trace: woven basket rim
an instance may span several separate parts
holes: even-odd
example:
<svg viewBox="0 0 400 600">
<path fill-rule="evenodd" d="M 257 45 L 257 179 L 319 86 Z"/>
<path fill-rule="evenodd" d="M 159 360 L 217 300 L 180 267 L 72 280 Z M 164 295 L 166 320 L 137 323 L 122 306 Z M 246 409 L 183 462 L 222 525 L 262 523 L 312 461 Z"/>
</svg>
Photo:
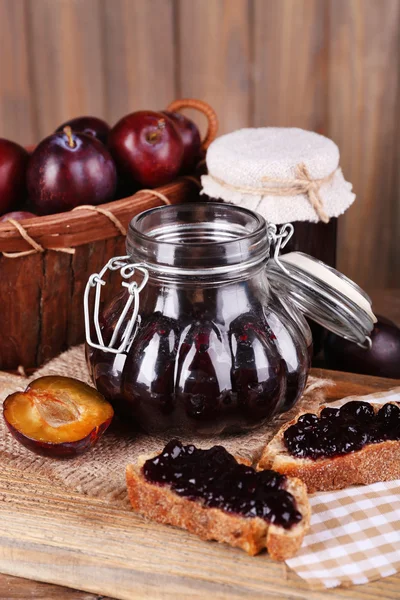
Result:
<svg viewBox="0 0 400 600">
<path fill-rule="evenodd" d="M 20 222 L 28 234 L 45 249 L 72 248 L 89 243 L 121 236 L 120 232 L 111 220 L 103 214 L 89 209 L 81 209 L 27 219 Z M 142 211 L 151 208 L 163 205 L 162 200 L 147 190 L 140 190 L 131 196 L 104 204 L 99 205 L 98 208 L 104 209 L 112 213 L 126 229 L 132 217 Z M 32 249 L 31 245 L 24 239 L 14 225 L 6 221 L 0 224 L 0 252 L 21 252 Z M 168 184 L 154 189 L 167 197 L 171 205 L 181 201 L 181 197 L 199 186 L 195 177 L 181 177 Z M 179 198 L 176 198 L 176 191 L 180 191 Z"/>
<path fill-rule="evenodd" d="M 30 238 L 36 242 L 43 250 L 60 249 L 72 249 L 78 246 L 93 242 L 117 237 L 122 235 L 120 228 L 108 217 L 100 212 L 89 209 L 82 209 L 69 211 L 52 215 L 40 216 L 22 221 L 21 225 Z M 126 230 L 132 217 L 140 212 L 163 204 L 162 200 L 150 191 L 140 190 L 131 196 L 100 205 L 98 207 L 113 214 L 121 225 Z M 206 101 L 190 98 L 184 98 L 173 101 L 166 109 L 172 111 L 180 111 L 186 108 L 194 109 L 204 114 L 207 119 L 208 124 L 206 136 L 202 141 L 202 147 L 203 153 L 216 136 L 218 128 L 218 119 L 215 111 Z M 12 253 L 25 252 L 33 249 L 31 245 L 11 222 L 0 223 L 0 252 Z M 196 177 L 191 175 L 181 177 L 166 185 L 154 189 L 167 197 L 170 203 L 177 203 L 182 200 L 180 193 L 178 201 L 175 197 L 178 188 L 183 186 L 185 192 L 192 190 L 194 185 L 201 187 L 200 182 Z"/>
</svg>

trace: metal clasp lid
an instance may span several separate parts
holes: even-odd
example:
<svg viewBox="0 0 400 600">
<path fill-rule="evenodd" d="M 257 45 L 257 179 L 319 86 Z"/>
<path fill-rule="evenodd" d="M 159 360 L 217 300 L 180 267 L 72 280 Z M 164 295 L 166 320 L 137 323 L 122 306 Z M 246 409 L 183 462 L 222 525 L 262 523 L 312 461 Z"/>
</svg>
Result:
<svg viewBox="0 0 400 600">
<path fill-rule="evenodd" d="M 149 276 L 147 268 L 141 263 L 133 263 L 129 262 L 129 256 L 121 256 L 110 259 L 100 272 L 91 275 L 86 285 L 84 296 L 84 311 L 86 342 L 91 347 L 115 354 L 122 353 L 126 351 L 130 343 L 133 330 L 137 319 L 139 308 L 139 295 L 147 283 Z M 140 271 L 143 275 L 143 281 L 139 284 L 135 281 L 129 282 L 123 281 L 122 286 L 127 288 L 129 293 L 128 298 L 115 327 L 110 341 L 108 345 L 104 343 L 99 320 L 100 313 L 101 287 L 107 284 L 102 278 L 108 270 L 113 271 L 119 270 L 120 274 L 123 279 L 130 279 L 134 274 L 136 270 Z M 95 287 L 95 295 L 93 319 L 97 339 L 97 342 L 92 340 L 91 335 L 91 319 L 89 305 L 89 300 L 91 289 Z M 120 329 L 133 303 L 133 309 L 132 314 L 128 322 L 122 335 L 120 345 L 116 348 L 114 347 L 118 338 Z"/>
<path fill-rule="evenodd" d="M 294 226 L 290 223 L 285 223 L 280 229 L 279 234 L 277 231 L 277 226 L 274 224 L 268 224 L 268 235 L 271 241 L 275 242 L 274 260 L 279 267 L 284 272 L 288 275 L 290 275 L 286 268 L 282 263 L 279 258 L 281 249 L 285 248 L 285 247 L 291 239 L 294 233 Z"/>
<path fill-rule="evenodd" d="M 325 328 L 340 336 L 353 342 L 366 349 L 370 348 L 372 343 L 369 335 L 373 329 L 376 318 L 372 311 L 371 300 L 366 293 L 353 282 L 338 271 L 307 254 L 295 251 L 284 255 L 280 255 L 281 249 L 285 247 L 293 235 L 294 229 L 293 224 L 284 224 L 278 234 L 276 225 L 268 224 L 268 234 L 271 240 L 275 242 L 275 250 L 273 260 L 269 261 L 267 268 L 269 280 L 276 294 L 285 294 L 302 313 Z"/>
</svg>

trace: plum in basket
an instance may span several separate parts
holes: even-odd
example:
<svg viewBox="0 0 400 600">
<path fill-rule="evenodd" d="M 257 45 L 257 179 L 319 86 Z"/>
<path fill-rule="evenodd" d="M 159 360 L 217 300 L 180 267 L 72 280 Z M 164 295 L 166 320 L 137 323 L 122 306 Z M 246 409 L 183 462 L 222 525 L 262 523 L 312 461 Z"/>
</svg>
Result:
<svg viewBox="0 0 400 600">
<path fill-rule="evenodd" d="M 12 211 L 5 214 L 0 217 L 0 223 L 6 222 L 11 219 L 15 220 L 16 221 L 23 221 L 23 220 L 35 218 L 37 215 L 27 211 Z"/>
<path fill-rule="evenodd" d="M 184 149 L 182 165 L 181 169 L 184 173 L 193 171 L 201 156 L 201 140 L 199 131 L 195 123 L 179 112 L 161 111 L 172 120 L 181 137 Z"/>
<path fill-rule="evenodd" d="M 163 113 L 151 111 L 138 111 L 122 118 L 112 129 L 109 135 L 108 142 L 110 150 L 116 162 L 120 173 L 129 180 L 138 183 L 142 186 L 151 188 L 164 185 L 172 181 L 180 172 L 182 165 L 184 150 L 181 136 L 171 119 Z"/>
<path fill-rule="evenodd" d="M 40 215 L 52 214 L 67 211 L 84 204 L 96 205 L 111 201 L 115 198 L 117 182 L 117 174 L 116 167 L 112 158 L 106 147 L 97 139 L 90 135 L 74 132 L 67 125 L 62 132 L 56 133 L 44 139 L 34 150 L 29 160 L 27 175 L 28 191 L 33 210 Z"/>
<path fill-rule="evenodd" d="M 0 214 L 2 214 L 19 207 L 24 199 L 25 191 L 25 186 L 26 168 L 29 156 L 27 151 L 19 145 L 7 139 L 0 139 Z"/>
<path fill-rule="evenodd" d="M 90 116 L 82 116 L 80 117 L 74 118 L 64 123 L 57 128 L 56 132 L 62 132 L 66 126 L 70 126 L 73 132 L 80 133 L 84 133 L 93 136 L 105 144 L 107 143 L 108 135 L 110 127 L 105 121 L 99 118 Z"/>
</svg>

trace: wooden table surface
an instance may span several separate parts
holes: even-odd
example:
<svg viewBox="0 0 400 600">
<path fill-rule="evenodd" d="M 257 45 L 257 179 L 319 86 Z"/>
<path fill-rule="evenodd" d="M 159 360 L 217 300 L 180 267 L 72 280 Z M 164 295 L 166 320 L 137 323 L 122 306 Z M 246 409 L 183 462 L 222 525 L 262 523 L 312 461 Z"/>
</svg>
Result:
<svg viewBox="0 0 400 600">
<path fill-rule="evenodd" d="M 0 600 L 24 600 L 28 599 L 55 600 L 113 600 L 108 597 L 75 590 L 45 583 L 0 574 Z M 340 398 L 344 395 L 352 394 L 357 395 L 390 388 L 400 384 L 399 381 L 331 372 L 337 384 L 332 393 L 332 398 Z M 370 292 L 376 312 L 390 318 L 400 325 L 400 290 L 394 289 L 382 291 L 374 290 Z M 400 598 L 400 579 L 399 585 L 394 588 L 392 582 L 390 598 Z M 383 600 L 389 597 L 382 586 L 380 596 Z M 323 375 L 321 370 L 315 368 L 314 375 Z M 352 588 L 355 590 L 352 598 L 357 599 L 357 588 Z M 335 598 L 334 592 L 329 592 L 329 599 Z M 392 592 L 397 588 L 399 592 Z M 302 599 L 302 596 L 295 596 Z"/>
<path fill-rule="evenodd" d="M 0 574 L 0 600 L 18 600 L 39 598 L 43 600 L 111 600 L 106 596 L 79 591 L 57 586 Z M 400 385 L 400 381 L 355 375 L 343 373 L 330 372 L 329 374 L 337 383 L 328 397 L 333 400 L 349 395 L 359 395 L 387 389 Z M 366 596 L 364 591 L 361 598 L 382 599 L 393 599 L 400 600 L 400 575 L 395 576 L 358 588 L 370 588 Z M 299 588 L 294 595 L 280 596 L 280 599 L 296 598 L 300 600 L 306 600 L 309 594 L 305 588 L 305 584 L 299 580 Z M 326 598 L 330 600 L 343 597 L 343 591 L 321 592 L 317 598 Z M 357 588 L 351 588 L 345 594 L 346 598 L 357 600 L 361 597 Z M 269 592 L 267 586 L 263 598 L 277 598 L 276 591 Z M 327 372 L 320 369 L 314 369 L 312 374 L 326 378 Z M 163 592 L 161 588 L 157 598 L 163 599 Z"/>
</svg>

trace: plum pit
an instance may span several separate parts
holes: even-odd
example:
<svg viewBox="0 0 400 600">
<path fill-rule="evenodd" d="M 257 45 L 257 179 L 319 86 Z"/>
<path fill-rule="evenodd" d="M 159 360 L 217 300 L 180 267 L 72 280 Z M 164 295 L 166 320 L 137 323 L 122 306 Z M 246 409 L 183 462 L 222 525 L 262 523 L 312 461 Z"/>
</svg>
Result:
<svg viewBox="0 0 400 600">
<path fill-rule="evenodd" d="M 55 428 L 60 427 L 79 420 L 80 414 L 81 414 L 78 406 L 65 392 L 61 392 L 58 398 L 51 394 L 38 390 L 30 390 L 27 393 L 40 416 L 46 425 Z"/>
</svg>

